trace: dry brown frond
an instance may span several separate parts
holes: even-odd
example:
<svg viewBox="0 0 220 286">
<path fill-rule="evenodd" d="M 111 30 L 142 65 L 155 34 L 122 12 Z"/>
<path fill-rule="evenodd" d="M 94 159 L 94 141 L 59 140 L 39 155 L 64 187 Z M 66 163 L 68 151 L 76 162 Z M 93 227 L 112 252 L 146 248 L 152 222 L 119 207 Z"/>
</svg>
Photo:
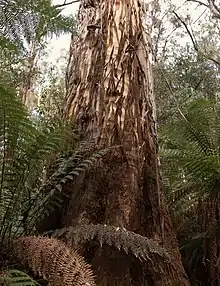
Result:
<svg viewBox="0 0 220 286">
<path fill-rule="evenodd" d="M 85 285 L 90 286 L 94 286 L 95 284 L 92 271 L 89 265 L 85 263 L 84 259 L 75 251 L 67 247 L 61 242 L 53 238 L 30 236 L 28 237 L 22 237 L 16 240 L 14 244 L 14 255 L 16 255 L 19 262 L 25 266 L 27 266 L 33 271 L 35 275 L 41 276 L 50 283 L 47 284 L 50 286 L 68 286 L 72 285 L 77 286 Z"/>
</svg>

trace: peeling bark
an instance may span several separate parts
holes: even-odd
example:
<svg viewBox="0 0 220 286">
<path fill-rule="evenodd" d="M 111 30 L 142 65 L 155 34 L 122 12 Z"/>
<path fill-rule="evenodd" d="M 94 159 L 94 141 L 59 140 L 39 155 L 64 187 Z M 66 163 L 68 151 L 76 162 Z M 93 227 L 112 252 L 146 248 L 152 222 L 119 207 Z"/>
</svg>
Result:
<svg viewBox="0 0 220 286">
<path fill-rule="evenodd" d="M 98 2 L 90 0 L 81 4 L 79 15 L 79 26 L 81 30 L 78 37 L 72 41 L 67 76 L 67 93 L 64 111 L 64 118 L 74 119 L 79 129 L 88 139 L 95 139 L 99 146 L 120 146 L 103 160 L 101 167 L 88 175 L 82 186 L 82 191 L 78 198 L 71 198 L 64 220 L 65 227 L 79 223 L 105 223 L 123 227 L 154 239 L 172 251 L 175 262 L 171 266 L 158 259 L 147 264 L 135 265 L 133 260 L 123 256 L 123 262 L 126 267 L 122 268 L 122 262 L 118 264 L 119 254 L 113 252 L 106 248 L 100 252 L 96 250 L 92 261 L 98 275 L 103 278 L 98 285 L 173 285 L 189 285 L 181 261 L 175 236 L 172 229 L 172 225 L 163 199 L 158 168 L 152 76 L 149 61 L 149 55 L 141 21 L 142 5 L 138 0 L 113 0 Z M 114 255 L 114 265 L 121 269 L 120 274 L 108 264 L 107 260 Z M 124 277 L 122 282 L 118 277 Z M 109 275 L 104 275 L 106 270 Z"/>
</svg>

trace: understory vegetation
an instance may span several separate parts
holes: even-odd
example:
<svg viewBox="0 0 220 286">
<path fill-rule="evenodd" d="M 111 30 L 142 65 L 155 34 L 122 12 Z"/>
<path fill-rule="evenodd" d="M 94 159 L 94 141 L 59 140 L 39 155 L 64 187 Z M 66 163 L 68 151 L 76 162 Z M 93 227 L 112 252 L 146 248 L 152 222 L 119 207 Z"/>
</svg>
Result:
<svg viewBox="0 0 220 286">
<path fill-rule="evenodd" d="M 101 249 L 104 244 L 123 253 L 134 257 L 135 261 L 153 260 L 155 255 L 172 266 L 173 261 L 168 249 L 154 240 L 120 227 L 100 224 L 93 225 L 84 223 L 76 227 L 62 227 L 59 214 L 68 203 L 70 192 L 74 192 L 76 207 L 79 202 L 78 184 L 83 180 L 89 170 L 102 170 L 102 160 L 106 158 L 110 148 L 97 148 L 93 140 L 87 142 L 72 122 L 68 122 L 62 118 L 62 105 L 65 95 L 65 69 L 58 73 L 55 66 L 45 73 L 44 67 L 38 63 L 51 37 L 67 33 L 76 35 L 75 17 L 63 16 L 62 11 L 67 4 L 53 6 L 49 0 L 20 1 L 2 1 L 0 3 L 0 61 L 1 72 L 0 79 L 0 285 L 96 285 L 96 276 L 83 254 L 82 245 L 87 244 L 92 247 L 98 244 Z M 219 39 L 220 12 L 214 1 L 207 1 L 215 6 L 192 3 L 187 12 L 183 9 L 163 2 L 153 1 L 155 5 L 153 10 L 151 31 L 152 37 L 151 49 L 155 99 L 157 109 L 158 149 L 164 193 L 177 237 L 184 267 L 192 285 L 219 285 L 220 277 L 220 105 L 219 97 L 220 81 Z M 198 13 L 193 15 L 192 11 L 196 6 Z M 47 77 L 47 85 L 40 85 Z M 54 227 L 48 228 L 48 220 Z M 116 150 L 121 146 L 113 146 Z"/>
</svg>

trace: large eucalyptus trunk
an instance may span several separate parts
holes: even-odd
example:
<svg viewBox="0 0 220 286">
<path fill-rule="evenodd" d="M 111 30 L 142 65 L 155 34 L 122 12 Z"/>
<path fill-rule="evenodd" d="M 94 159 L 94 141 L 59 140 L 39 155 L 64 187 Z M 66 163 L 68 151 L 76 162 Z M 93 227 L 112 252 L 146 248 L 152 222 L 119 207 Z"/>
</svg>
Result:
<svg viewBox="0 0 220 286">
<path fill-rule="evenodd" d="M 189 285 L 185 272 L 183 268 L 171 222 L 163 198 L 158 167 L 157 148 L 155 128 L 154 105 L 152 86 L 152 80 L 147 43 L 144 37 L 141 15 L 143 8 L 141 3 L 136 0 L 111 0 L 100 2 L 89 0 L 82 3 L 80 7 L 79 18 L 79 24 L 80 30 L 78 36 L 72 40 L 67 77 L 67 94 L 64 111 L 64 117 L 74 119 L 78 128 L 88 139 L 94 139 L 98 146 L 108 147 L 118 145 L 110 154 L 105 157 L 101 168 L 88 175 L 82 186 L 82 191 L 79 197 L 71 200 L 64 219 L 64 225 L 68 226 L 80 223 L 101 223 L 110 224 L 128 229 L 154 239 L 171 251 L 175 263 L 167 264 L 161 259 L 155 257 L 154 261 L 144 263 L 138 268 L 137 263 L 106 248 L 95 252 L 90 258 L 97 274 L 98 285 L 184 285 Z"/>
</svg>

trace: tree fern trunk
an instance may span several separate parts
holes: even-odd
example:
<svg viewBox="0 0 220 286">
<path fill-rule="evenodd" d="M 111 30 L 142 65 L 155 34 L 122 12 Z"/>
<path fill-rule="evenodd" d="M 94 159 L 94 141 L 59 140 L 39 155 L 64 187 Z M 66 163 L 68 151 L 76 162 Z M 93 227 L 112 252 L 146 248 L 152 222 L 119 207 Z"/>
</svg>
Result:
<svg viewBox="0 0 220 286">
<path fill-rule="evenodd" d="M 96 251 L 93 264 L 99 274 L 99 285 L 189 285 L 183 268 L 171 222 L 163 199 L 158 168 L 154 114 L 154 102 L 152 90 L 152 77 L 149 62 L 149 56 L 144 35 L 141 18 L 142 7 L 138 0 L 110 0 L 101 2 L 85 1 L 80 5 L 79 20 L 79 36 L 72 41 L 67 76 L 67 94 L 64 112 L 66 118 L 74 118 L 79 129 L 89 139 L 95 139 L 99 146 L 119 146 L 106 157 L 101 168 L 88 175 L 83 185 L 80 197 L 72 199 L 67 210 L 64 222 L 66 226 L 82 223 L 106 223 L 126 228 L 154 239 L 172 250 L 175 263 L 171 267 L 163 261 L 158 258 L 147 264 L 145 269 L 146 275 L 134 271 L 135 267 L 134 261 L 113 253 L 107 248 L 100 253 Z M 108 261 L 114 260 L 114 268 Z M 116 270 L 117 261 L 120 271 Z"/>
</svg>

